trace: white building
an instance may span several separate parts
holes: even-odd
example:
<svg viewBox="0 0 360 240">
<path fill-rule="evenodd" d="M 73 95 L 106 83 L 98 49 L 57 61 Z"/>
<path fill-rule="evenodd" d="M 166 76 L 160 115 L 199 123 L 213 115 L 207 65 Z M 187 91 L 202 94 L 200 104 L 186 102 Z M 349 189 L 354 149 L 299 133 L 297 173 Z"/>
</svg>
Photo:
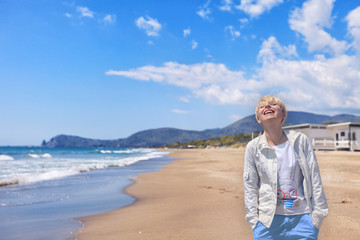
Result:
<svg viewBox="0 0 360 240">
<path fill-rule="evenodd" d="M 284 130 L 293 130 L 301 132 L 305 134 L 310 139 L 315 150 L 348 150 L 352 151 L 356 150 L 360 150 L 360 123 L 350 122 L 340 123 L 327 125 L 319 124 L 303 124 L 283 127 Z"/>
</svg>

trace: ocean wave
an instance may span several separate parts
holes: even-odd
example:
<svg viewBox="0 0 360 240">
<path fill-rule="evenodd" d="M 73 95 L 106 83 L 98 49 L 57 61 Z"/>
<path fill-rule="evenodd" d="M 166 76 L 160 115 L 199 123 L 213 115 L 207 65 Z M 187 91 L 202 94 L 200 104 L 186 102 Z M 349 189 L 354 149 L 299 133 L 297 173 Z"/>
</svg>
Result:
<svg viewBox="0 0 360 240">
<path fill-rule="evenodd" d="M 11 178 L 5 179 L 0 180 L 0 187 L 12 185 L 25 184 L 29 184 L 43 181 L 56 179 L 70 176 L 78 174 L 80 172 L 68 170 L 63 171 L 59 170 L 51 170 L 46 172 L 40 173 L 24 174 L 20 174 L 16 176 L 12 176 Z"/>
<path fill-rule="evenodd" d="M 52 155 L 48 153 L 45 153 L 41 155 L 41 157 L 46 158 L 52 158 Z"/>
<path fill-rule="evenodd" d="M 6 179 L 0 180 L 0 187 L 8 186 L 13 185 L 19 184 L 19 181 L 17 179 L 13 178 L 11 179 Z"/>
<path fill-rule="evenodd" d="M 101 153 L 104 154 L 124 154 L 141 153 L 145 153 L 153 151 L 154 150 L 148 149 L 125 149 L 123 150 L 96 150 L 96 151 Z"/>
<path fill-rule="evenodd" d="M 120 162 L 119 167 L 126 166 L 133 164 L 140 161 L 143 161 L 155 158 L 163 157 L 165 155 L 169 154 L 169 152 L 159 152 L 152 150 L 150 151 L 148 151 L 148 153 L 144 155 L 141 156 L 129 157 L 121 159 L 121 164 Z"/>
<path fill-rule="evenodd" d="M 136 150 L 114 150 L 113 153 L 119 153 L 117 154 L 121 153 L 119 154 L 124 153 L 130 153 L 128 154 L 133 153 L 138 151 Z"/>
<path fill-rule="evenodd" d="M 14 160 L 14 158 L 8 155 L 0 155 L 0 161 L 3 161 Z"/>
<path fill-rule="evenodd" d="M 43 153 L 45 154 L 27 154 L 28 157 L 33 158 L 52 158 L 52 155 L 48 153 Z"/>
<path fill-rule="evenodd" d="M 0 179 L 0 187 L 5 186 L 23 184 L 29 184 L 44 181 L 67 177 L 78 174 L 107 168 L 128 166 L 137 162 L 162 157 L 169 152 L 159 152 L 153 149 L 135 149 L 135 151 L 127 156 L 113 154 L 111 158 L 107 157 L 100 158 L 91 156 L 91 158 L 84 157 L 66 158 L 52 157 L 49 153 L 39 154 L 32 153 L 26 155 L 34 160 L 22 160 L 12 161 L 13 165 L 7 165 L 7 169 L 2 169 L 3 176 Z M 123 151 L 121 150 L 108 150 L 111 151 Z M 44 158 L 52 158 L 48 160 Z"/>
<path fill-rule="evenodd" d="M 100 153 L 104 153 L 104 154 L 108 153 L 112 153 L 112 151 L 110 150 L 100 150 Z"/>
</svg>

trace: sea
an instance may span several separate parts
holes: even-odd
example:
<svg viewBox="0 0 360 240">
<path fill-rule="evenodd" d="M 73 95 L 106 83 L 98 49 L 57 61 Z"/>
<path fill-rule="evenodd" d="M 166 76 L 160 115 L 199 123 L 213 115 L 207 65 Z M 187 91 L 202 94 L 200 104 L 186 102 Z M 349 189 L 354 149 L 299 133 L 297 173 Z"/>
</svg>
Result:
<svg viewBox="0 0 360 240">
<path fill-rule="evenodd" d="M 132 204 L 137 200 L 133 197 L 124 193 L 124 189 L 132 184 L 138 174 L 157 171 L 174 159 L 167 157 L 168 152 L 158 151 L 154 149 L 137 149 L 83 148 L 52 148 L 30 147 L 0 147 L 0 240 L 70 240 L 75 239 L 74 235 L 83 225 L 77 218 L 114 210 Z"/>
</svg>

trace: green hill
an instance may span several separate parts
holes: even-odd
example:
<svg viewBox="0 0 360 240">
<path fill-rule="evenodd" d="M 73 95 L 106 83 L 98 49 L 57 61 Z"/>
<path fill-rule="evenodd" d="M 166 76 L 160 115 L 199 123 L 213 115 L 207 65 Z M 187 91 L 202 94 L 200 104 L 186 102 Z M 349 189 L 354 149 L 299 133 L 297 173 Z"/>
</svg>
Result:
<svg viewBox="0 0 360 240">
<path fill-rule="evenodd" d="M 219 138 L 200 139 L 183 143 L 181 143 L 177 142 L 173 144 L 168 144 L 163 147 L 172 148 L 198 148 L 219 147 L 236 147 L 245 146 L 247 142 L 249 142 L 252 138 L 252 134 L 234 134 L 236 135 L 217 137 Z"/>
</svg>

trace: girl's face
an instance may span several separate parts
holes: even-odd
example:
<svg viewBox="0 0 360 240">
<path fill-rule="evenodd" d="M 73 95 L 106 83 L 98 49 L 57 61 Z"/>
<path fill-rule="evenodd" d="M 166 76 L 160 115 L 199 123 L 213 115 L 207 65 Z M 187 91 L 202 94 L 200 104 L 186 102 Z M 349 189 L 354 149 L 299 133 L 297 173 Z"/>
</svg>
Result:
<svg viewBox="0 0 360 240">
<path fill-rule="evenodd" d="M 262 125 L 267 122 L 270 121 L 274 122 L 275 121 L 279 121 L 279 124 L 283 124 L 282 123 L 286 117 L 280 106 L 274 101 L 271 101 L 267 102 L 261 102 L 259 105 L 257 114 L 257 118 L 258 122 Z"/>
</svg>

